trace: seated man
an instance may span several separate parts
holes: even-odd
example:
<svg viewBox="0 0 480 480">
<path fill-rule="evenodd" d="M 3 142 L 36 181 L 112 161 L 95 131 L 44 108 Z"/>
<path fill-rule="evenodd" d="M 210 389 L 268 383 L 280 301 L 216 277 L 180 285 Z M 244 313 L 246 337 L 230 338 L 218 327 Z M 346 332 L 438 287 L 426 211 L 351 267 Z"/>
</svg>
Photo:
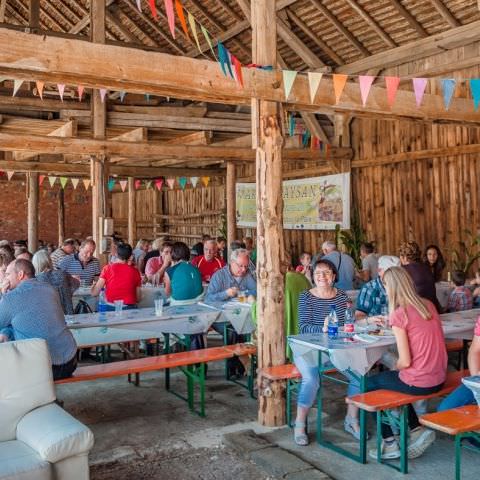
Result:
<svg viewBox="0 0 480 480">
<path fill-rule="evenodd" d="M 160 285 L 164 280 L 164 275 L 167 269 L 167 268 L 171 266 L 172 258 L 171 258 L 173 243 L 166 240 L 161 246 L 160 251 L 161 252 L 159 256 L 151 257 L 147 262 L 145 266 L 145 275 L 149 281 L 154 285 Z"/>
<path fill-rule="evenodd" d="M 54 380 L 70 377 L 76 367 L 76 343 L 71 333 L 66 326 L 63 310 L 57 290 L 49 284 L 35 280 L 35 271 L 32 263 L 24 259 L 18 259 L 7 266 L 6 277 L 2 290 L 5 295 L 0 303 L 0 331 L 5 333 L 5 329 L 9 329 L 14 340 L 18 340 L 34 338 L 42 338 L 46 340 L 51 357 Z"/>
<path fill-rule="evenodd" d="M 355 263 L 351 256 L 337 250 L 336 245 L 333 241 L 325 241 L 322 245 L 322 251 L 324 255 L 320 258 L 332 261 L 338 272 L 338 277 L 335 284 L 336 287 L 343 290 L 353 290 L 353 282 L 355 275 Z M 316 259 L 314 257 L 313 264 L 317 261 L 318 255 Z"/>
<path fill-rule="evenodd" d="M 202 278 L 202 282 L 210 282 L 211 278 L 215 272 L 219 270 L 225 266 L 225 261 L 217 256 L 217 242 L 213 239 L 209 239 L 204 242 L 203 251 L 203 255 L 198 255 L 191 260 L 191 264 L 197 267 L 200 271 Z"/>
<path fill-rule="evenodd" d="M 65 257 L 71 255 L 75 252 L 75 240 L 71 238 L 64 240 L 62 246 L 55 250 L 51 255 L 52 264 L 54 269 L 57 269 L 60 261 Z"/>
<path fill-rule="evenodd" d="M 375 253 L 375 249 L 373 243 L 366 242 L 361 245 L 360 250 L 360 254 L 362 265 L 362 270 L 358 274 L 359 279 L 364 282 L 368 282 L 378 277 L 378 262 L 379 256 Z"/>
<path fill-rule="evenodd" d="M 93 282 L 95 277 L 100 276 L 100 265 L 98 259 L 93 256 L 96 248 L 95 240 L 87 239 L 82 242 L 79 249 L 79 252 L 65 257 L 59 262 L 58 267 L 60 269 L 79 279 L 82 285 L 86 285 L 90 286 Z"/>
</svg>

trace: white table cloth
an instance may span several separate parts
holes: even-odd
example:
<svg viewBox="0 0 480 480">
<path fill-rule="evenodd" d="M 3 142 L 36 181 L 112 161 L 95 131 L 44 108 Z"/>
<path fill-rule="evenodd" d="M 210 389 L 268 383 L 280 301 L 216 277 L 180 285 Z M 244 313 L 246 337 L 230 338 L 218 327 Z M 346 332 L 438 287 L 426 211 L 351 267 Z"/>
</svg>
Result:
<svg viewBox="0 0 480 480">
<path fill-rule="evenodd" d="M 208 308 L 213 308 L 219 310 L 221 313 L 216 322 L 218 323 L 223 322 L 230 322 L 238 334 L 250 334 L 257 328 L 252 318 L 251 309 L 251 305 L 248 303 L 240 302 L 236 300 L 231 300 L 227 302 L 216 302 L 212 304 L 199 303 Z"/>
<path fill-rule="evenodd" d="M 113 327 L 92 327 L 90 328 L 85 328 L 71 329 L 71 331 L 77 344 L 78 348 L 92 347 L 113 344 L 124 343 L 150 339 L 153 338 L 158 338 L 159 334 L 155 331 L 141 330 L 125 329 Z"/>
</svg>

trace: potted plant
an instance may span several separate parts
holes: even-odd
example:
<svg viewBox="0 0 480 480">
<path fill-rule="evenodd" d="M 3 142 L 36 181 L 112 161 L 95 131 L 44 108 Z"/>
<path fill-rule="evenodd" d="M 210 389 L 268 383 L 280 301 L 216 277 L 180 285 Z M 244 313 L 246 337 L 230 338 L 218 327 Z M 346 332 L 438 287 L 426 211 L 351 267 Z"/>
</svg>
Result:
<svg viewBox="0 0 480 480">
<path fill-rule="evenodd" d="M 467 274 L 472 266 L 480 257 L 480 235 L 474 236 L 470 230 L 466 229 L 464 232 L 464 238 L 455 243 L 456 246 L 450 248 L 450 259 L 452 270 L 458 270 Z"/>
</svg>

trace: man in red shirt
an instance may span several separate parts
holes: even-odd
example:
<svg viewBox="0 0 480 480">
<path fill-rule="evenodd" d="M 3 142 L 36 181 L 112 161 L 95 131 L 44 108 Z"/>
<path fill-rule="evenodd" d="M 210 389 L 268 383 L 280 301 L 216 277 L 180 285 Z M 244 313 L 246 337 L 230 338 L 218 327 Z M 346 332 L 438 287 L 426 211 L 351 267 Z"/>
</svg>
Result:
<svg viewBox="0 0 480 480">
<path fill-rule="evenodd" d="M 213 274 L 218 270 L 225 266 L 225 261 L 217 256 L 217 244 L 215 240 L 211 239 L 204 242 L 204 254 L 194 257 L 191 263 L 199 269 L 202 277 L 202 282 L 209 282 Z"/>
</svg>

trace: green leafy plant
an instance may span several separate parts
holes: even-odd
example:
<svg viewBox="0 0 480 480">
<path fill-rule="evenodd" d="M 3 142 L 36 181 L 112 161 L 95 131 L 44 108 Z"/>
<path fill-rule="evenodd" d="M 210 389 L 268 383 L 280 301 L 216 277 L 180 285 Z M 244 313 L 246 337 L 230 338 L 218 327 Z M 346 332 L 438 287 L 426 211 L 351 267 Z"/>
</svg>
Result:
<svg viewBox="0 0 480 480">
<path fill-rule="evenodd" d="M 462 271 L 467 274 L 472 266 L 480 257 L 480 235 L 474 236 L 470 230 L 464 230 L 464 239 L 462 239 L 449 249 L 450 251 L 450 259 L 452 270 L 457 270 Z"/>
<path fill-rule="evenodd" d="M 361 244 L 367 241 L 366 233 L 361 226 L 360 217 L 358 209 L 354 209 L 352 213 L 350 229 L 348 230 L 340 230 L 340 226 L 336 224 L 335 233 L 335 241 L 337 245 L 340 243 L 344 246 L 346 251 L 353 259 L 357 268 L 361 269 L 362 265 L 361 263 L 360 250 Z"/>
</svg>

